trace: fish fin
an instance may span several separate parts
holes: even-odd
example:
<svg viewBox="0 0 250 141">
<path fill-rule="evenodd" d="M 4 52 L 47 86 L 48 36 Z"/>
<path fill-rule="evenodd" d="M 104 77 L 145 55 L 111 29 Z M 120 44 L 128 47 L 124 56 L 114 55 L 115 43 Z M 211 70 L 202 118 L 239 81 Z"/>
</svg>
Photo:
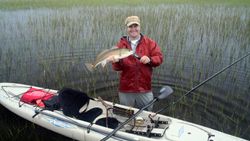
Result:
<svg viewBox="0 0 250 141">
<path fill-rule="evenodd" d="M 114 47 L 108 49 L 104 49 L 103 51 L 98 54 L 96 58 L 98 58 L 104 54 L 111 51 L 111 50 L 118 49 L 120 49 L 116 46 L 112 46 Z"/>
<path fill-rule="evenodd" d="M 94 70 L 94 65 L 93 65 L 89 63 L 85 63 L 86 68 L 91 72 Z"/>
<path fill-rule="evenodd" d="M 118 49 L 118 47 L 117 46 L 113 46 L 109 49 L 111 50 L 114 49 Z"/>
<path fill-rule="evenodd" d="M 106 63 L 107 65 L 107 60 L 105 60 L 101 62 L 102 67 L 105 67 Z"/>
<path fill-rule="evenodd" d="M 102 55 L 107 53 L 113 50 L 120 49 L 116 46 L 112 46 L 114 47 L 108 49 L 104 49 L 103 51 L 98 54 L 97 53 L 96 60 L 102 56 Z"/>
<path fill-rule="evenodd" d="M 97 55 L 96 58 L 98 58 L 102 55 L 109 51 L 109 49 L 106 49 L 104 50 Z"/>
</svg>

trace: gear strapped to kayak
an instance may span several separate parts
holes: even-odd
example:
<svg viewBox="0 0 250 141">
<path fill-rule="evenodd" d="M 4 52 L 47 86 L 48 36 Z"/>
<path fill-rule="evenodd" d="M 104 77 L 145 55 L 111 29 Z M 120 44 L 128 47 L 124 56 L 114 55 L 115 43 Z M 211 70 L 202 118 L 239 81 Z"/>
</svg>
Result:
<svg viewBox="0 0 250 141">
<path fill-rule="evenodd" d="M 49 110 L 51 111 L 55 110 L 62 109 L 63 114 L 70 117 L 74 117 L 81 120 L 89 122 L 93 122 L 96 117 L 102 114 L 102 109 L 98 108 L 94 108 L 87 110 L 89 103 L 90 99 L 93 100 L 95 99 L 89 97 L 86 93 L 76 90 L 69 88 L 64 88 L 59 91 L 57 96 L 55 93 L 54 93 L 40 89 L 34 88 L 32 87 L 21 96 L 20 101 L 43 108 L 41 111 L 45 110 Z M 33 116 L 33 118 L 39 114 L 41 112 L 36 112 Z M 85 106 L 84 110 L 80 110 L 80 109 Z"/>
<path fill-rule="evenodd" d="M 90 123 L 94 121 L 95 118 L 102 114 L 102 112 L 103 112 L 101 108 L 93 108 L 89 110 L 87 110 L 89 103 L 90 99 L 93 100 L 95 99 L 89 97 L 86 93 L 76 90 L 69 88 L 63 88 L 63 89 L 59 91 L 59 100 L 61 104 L 63 112 L 63 114 L 68 116 L 70 117 L 74 117 L 78 119 L 90 122 Z M 85 107 L 85 109 L 84 110 L 80 110 L 84 105 Z"/>
<path fill-rule="evenodd" d="M 20 101 L 25 102 L 23 103 L 33 104 L 43 108 L 45 108 L 46 105 L 45 105 L 44 101 L 51 99 L 55 94 L 48 91 L 44 91 L 44 90 L 31 87 L 28 91 L 27 91 L 21 96 Z"/>
</svg>

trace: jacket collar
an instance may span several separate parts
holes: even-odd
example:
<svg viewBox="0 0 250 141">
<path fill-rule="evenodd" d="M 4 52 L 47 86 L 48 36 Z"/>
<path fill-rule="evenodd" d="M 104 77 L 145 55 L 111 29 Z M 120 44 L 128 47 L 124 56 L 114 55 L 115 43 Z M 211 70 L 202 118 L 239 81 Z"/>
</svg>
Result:
<svg viewBox="0 0 250 141">
<path fill-rule="evenodd" d="M 128 41 L 126 42 L 130 43 L 129 36 L 125 35 L 127 36 L 123 36 L 122 39 Z M 138 42 L 139 44 L 141 42 L 144 36 L 141 32 L 140 34 L 140 38 Z"/>
</svg>

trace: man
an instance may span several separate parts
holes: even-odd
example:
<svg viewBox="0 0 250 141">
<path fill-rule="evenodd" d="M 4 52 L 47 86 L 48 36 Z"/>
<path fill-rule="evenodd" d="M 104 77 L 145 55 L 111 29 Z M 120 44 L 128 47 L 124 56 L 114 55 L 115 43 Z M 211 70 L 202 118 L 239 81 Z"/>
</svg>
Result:
<svg viewBox="0 0 250 141">
<path fill-rule="evenodd" d="M 163 61 L 163 57 L 160 48 L 155 41 L 146 36 L 141 34 L 140 27 L 140 20 L 138 16 L 130 16 L 126 18 L 125 23 L 127 31 L 127 36 L 123 36 L 117 44 L 117 48 L 127 48 L 133 50 L 134 54 L 126 58 L 120 60 L 114 57 L 111 57 L 113 70 L 120 71 L 119 98 L 120 104 L 131 106 L 135 107 L 140 109 L 149 103 L 153 99 L 153 95 L 151 87 L 151 84 L 153 68 L 159 66 Z M 152 111 L 153 105 L 146 110 Z"/>
</svg>

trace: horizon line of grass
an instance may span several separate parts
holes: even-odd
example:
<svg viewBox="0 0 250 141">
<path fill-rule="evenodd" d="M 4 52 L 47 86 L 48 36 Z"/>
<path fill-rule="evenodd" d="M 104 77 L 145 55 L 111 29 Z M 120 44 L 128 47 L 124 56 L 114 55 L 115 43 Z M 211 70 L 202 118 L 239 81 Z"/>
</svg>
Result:
<svg viewBox="0 0 250 141">
<path fill-rule="evenodd" d="M 249 7 L 250 5 L 250 1 L 248 0 L 212 0 L 208 1 L 202 0 L 135 0 L 132 2 L 129 0 L 83 0 L 85 1 L 79 0 L 29 0 L 0 0 L 0 10 L 12 10 L 27 9 L 48 8 L 65 8 L 91 6 L 146 6 L 146 5 L 150 6 L 154 6 L 166 4 L 172 5 L 170 4 L 189 4 L 205 6 L 208 5 L 214 5 L 235 6 L 240 6 Z"/>
</svg>

